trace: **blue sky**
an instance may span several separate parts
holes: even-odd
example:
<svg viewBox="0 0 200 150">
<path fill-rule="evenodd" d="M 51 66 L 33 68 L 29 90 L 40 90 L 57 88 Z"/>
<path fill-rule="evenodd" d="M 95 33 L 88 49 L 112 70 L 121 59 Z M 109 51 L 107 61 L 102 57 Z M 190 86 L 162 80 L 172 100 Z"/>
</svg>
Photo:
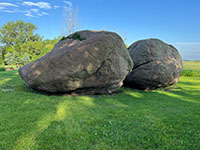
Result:
<svg viewBox="0 0 200 150">
<path fill-rule="evenodd" d="M 38 28 L 37 32 L 45 38 L 49 38 L 52 39 L 62 34 L 62 30 L 64 22 L 63 15 L 64 7 L 69 7 L 69 5 L 79 9 L 79 30 L 87 29 L 92 30 L 107 30 L 117 32 L 124 37 L 126 43 L 129 45 L 137 40 L 149 38 L 158 38 L 166 42 L 174 45 L 179 51 L 184 59 L 196 60 L 200 60 L 200 0 L 67 0 L 4 0 L 0 0 L 0 27 L 4 24 L 9 21 L 22 19 L 27 22 L 31 22 L 37 26 Z"/>
</svg>

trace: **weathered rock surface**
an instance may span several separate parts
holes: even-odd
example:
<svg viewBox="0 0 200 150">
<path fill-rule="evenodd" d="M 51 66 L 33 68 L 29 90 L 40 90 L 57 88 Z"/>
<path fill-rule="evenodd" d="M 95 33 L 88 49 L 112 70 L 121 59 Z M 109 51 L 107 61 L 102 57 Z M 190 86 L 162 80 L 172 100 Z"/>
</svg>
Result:
<svg viewBox="0 0 200 150">
<path fill-rule="evenodd" d="M 81 31 L 74 34 L 70 35 L 64 40 L 59 42 L 54 46 L 53 50 L 44 56 L 35 61 L 30 63 L 19 69 L 19 73 L 22 78 L 28 86 L 34 89 L 47 92 L 63 92 L 68 93 L 75 92 L 73 93 L 94 94 L 111 93 L 115 91 L 122 86 L 123 81 L 127 75 L 132 69 L 133 63 L 125 46 L 121 38 L 117 34 L 110 32 L 103 31 L 99 32 L 91 31 Z"/>
<path fill-rule="evenodd" d="M 160 40 L 156 39 L 146 39 L 148 40 L 144 40 L 138 41 L 134 43 L 128 48 L 129 52 L 130 55 L 134 63 L 134 67 L 132 71 L 127 77 L 124 82 L 125 86 L 134 88 L 143 89 L 149 90 L 168 86 L 177 83 L 181 74 L 183 66 L 182 63 L 182 59 L 179 53 L 176 48 L 175 48 L 171 45 L 169 45 Z"/>
</svg>

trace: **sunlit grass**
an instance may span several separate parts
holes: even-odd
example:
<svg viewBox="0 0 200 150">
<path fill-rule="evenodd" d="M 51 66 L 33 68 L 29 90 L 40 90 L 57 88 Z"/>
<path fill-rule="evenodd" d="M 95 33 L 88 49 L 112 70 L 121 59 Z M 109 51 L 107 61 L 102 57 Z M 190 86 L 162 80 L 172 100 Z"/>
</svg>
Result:
<svg viewBox="0 0 200 150">
<path fill-rule="evenodd" d="M 157 150 L 165 150 L 167 149 L 174 150 L 178 149 L 183 150 L 195 150 L 200 149 L 200 77 L 181 77 L 180 82 L 172 87 L 153 91 L 142 91 L 125 88 L 121 88 L 121 93 L 112 95 L 94 96 L 58 96 L 54 95 L 50 96 L 39 93 L 26 87 L 25 83 L 21 80 L 16 71 L 0 72 L 0 150 L 9 150 L 13 149 L 20 150 L 70 150 L 74 149 L 81 150 L 105 150 L 109 149 L 118 150 L 122 150 L 126 149 L 133 150 L 142 150 L 146 149 Z M 11 91 L 4 89 L 13 89 Z"/>
<path fill-rule="evenodd" d="M 200 61 L 184 61 L 183 64 L 183 69 L 182 76 L 195 77 L 200 77 Z"/>
</svg>

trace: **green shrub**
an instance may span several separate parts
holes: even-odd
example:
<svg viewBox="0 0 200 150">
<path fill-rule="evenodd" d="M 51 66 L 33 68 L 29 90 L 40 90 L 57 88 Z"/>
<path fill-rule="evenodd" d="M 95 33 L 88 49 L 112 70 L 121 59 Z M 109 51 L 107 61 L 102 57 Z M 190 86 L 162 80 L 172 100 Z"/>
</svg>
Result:
<svg viewBox="0 0 200 150">
<path fill-rule="evenodd" d="M 3 71 L 5 71 L 5 68 L 4 67 L 0 67 L 0 72 Z"/>
<path fill-rule="evenodd" d="M 64 36 L 58 41 L 62 41 L 66 39 L 68 38 Z"/>
<path fill-rule="evenodd" d="M 8 52 L 5 59 L 5 63 L 8 65 L 13 65 L 14 63 L 14 59 L 11 53 L 9 52 Z"/>
<path fill-rule="evenodd" d="M 181 75 L 181 76 L 192 77 L 200 77 L 200 70 L 183 70 L 182 74 Z"/>
<path fill-rule="evenodd" d="M 86 39 L 82 38 L 81 38 L 80 34 L 76 33 L 74 33 L 71 38 L 72 39 L 76 40 L 80 40 L 81 41 Z"/>
<path fill-rule="evenodd" d="M 30 63 L 31 62 L 30 58 L 26 52 L 23 54 L 22 61 L 22 62 L 24 65 Z"/>
<path fill-rule="evenodd" d="M 81 41 L 86 39 L 82 38 L 81 38 L 80 34 L 76 33 L 75 33 L 70 37 L 66 37 L 64 36 L 59 40 L 62 41 L 66 39 L 70 39 L 77 40 Z"/>
<path fill-rule="evenodd" d="M 20 63 L 20 59 L 18 53 L 14 51 L 13 54 L 13 61 L 14 65 L 19 65 Z"/>
<path fill-rule="evenodd" d="M 3 63 L 3 50 L 1 49 L 1 45 L 0 48 L 0 65 L 4 64 Z"/>
</svg>

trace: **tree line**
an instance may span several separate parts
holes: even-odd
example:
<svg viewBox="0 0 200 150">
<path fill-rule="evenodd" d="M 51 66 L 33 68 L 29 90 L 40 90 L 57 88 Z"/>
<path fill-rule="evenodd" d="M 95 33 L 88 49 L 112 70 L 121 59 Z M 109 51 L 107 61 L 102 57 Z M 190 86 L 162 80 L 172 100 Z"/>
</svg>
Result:
<svg viewBox="0 0 200 150">
<path fill-rule="evenodd" d="M 56 38 L 52 40 L 47 39 L 43 40 L 43 37 L 42 37 L 34 32 L 38 29 L 37 28 L 34 24 L 30 23 L 25 23 L 25 22 L 21 20 L 19 21 L 12 21 L 5 24 L 4 24 L 0 30 L 0 65 L 21 65 L 26 64 L 37 59 L 52 50 L 55 43 L 57 43 L 60 38 L 60 37 Z"/>
</svg>

